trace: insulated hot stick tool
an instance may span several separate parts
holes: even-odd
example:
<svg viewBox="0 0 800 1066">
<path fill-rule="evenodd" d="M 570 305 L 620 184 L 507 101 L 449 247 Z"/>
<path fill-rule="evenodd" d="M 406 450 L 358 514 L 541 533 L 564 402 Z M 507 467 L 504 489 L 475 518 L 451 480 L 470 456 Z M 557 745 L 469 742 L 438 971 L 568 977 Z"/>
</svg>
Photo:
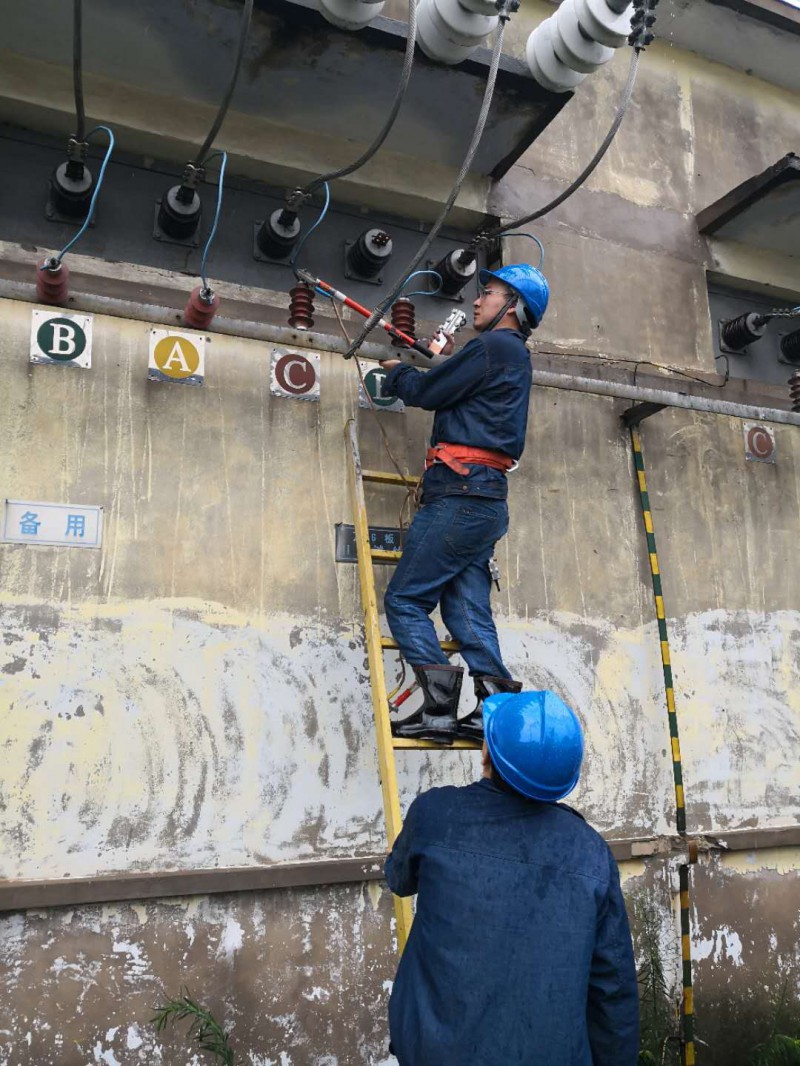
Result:
<svg viewBox="0 0 800 1066">
<path fill-rule="evenodd" d="M 341 304 L 350 308 L 363 317 L 369 319 L 372 313 L 370 310 L 327 283 L 315 277 L 306 270 L 297 268 L 296 273 L 298 278 Z M 419 341 L 394 327 L 389 321 L 381 317 L 377 324 L 393 337 L 401 341 L 409 347 L 422 354 L 429 359 L 433 358 L 436 352 L 428 348 Z"/>
<path fill-rule="evenodd" d="M 446 345 L 450 337 L 451 337 L 465 326 L 467 319 L 466 314 L 461 310 L 455 308 L 450 314 L 445 321 L 436 331 L 433 339 L 429 345 L 429 350 L 434 354 L 439 354 Z"/>
</svg>

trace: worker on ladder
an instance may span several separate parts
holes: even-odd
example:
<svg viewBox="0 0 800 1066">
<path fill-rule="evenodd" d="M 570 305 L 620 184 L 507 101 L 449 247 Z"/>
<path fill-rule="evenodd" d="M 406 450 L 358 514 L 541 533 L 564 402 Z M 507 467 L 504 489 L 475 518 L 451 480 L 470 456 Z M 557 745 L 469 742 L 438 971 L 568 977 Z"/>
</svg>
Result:
<svg viewBox="0 0 800 1066">
<path fill-rule="evenodd" d="M 521 691 L 503 662 L 490 604 L 494 545 L 508 530 L 507 473 L 516 466 L 524 449 L 532 371 L 525 338 L 538 326 L 547 307 L 550 287 L 539 270 L 524 263 L 479 272 L 480 289 L 473 308 L 473 325 L 479 335 L 442 364 L 424 373 L 393 358 L 380 364 L 390 371 L 383 384 L 383 394 L 399 396 L 406 405 L 436 411 L 422 486 L 421 507 L 410 526 L 399 563 L 383 600 L 388 623 L 402 655 L 412 668 L 425 698 L 419 710 L 391 728 L 396 736 L 450 743 L 456 738 L 479 739 L 483 736 L 482 700 L 491 693 Z M 445 626 L 457 642 L 474 682 L 477 704 L 464 719 L 456 718 L 464 669 L 448 664 L 429 616 L 438 603 Z"/>
</svg>

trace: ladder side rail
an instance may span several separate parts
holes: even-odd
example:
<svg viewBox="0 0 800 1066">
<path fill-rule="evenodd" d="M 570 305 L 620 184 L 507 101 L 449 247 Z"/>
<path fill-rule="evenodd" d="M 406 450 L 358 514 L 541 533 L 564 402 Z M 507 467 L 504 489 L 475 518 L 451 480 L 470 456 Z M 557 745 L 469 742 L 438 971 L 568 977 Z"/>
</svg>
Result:
<svg viewBox="0 0 800 1066">
<path fill-rule="evenodd" d="M 345 428 L 351 456 L 350 470 L 351 495 L 357 552 L 357 561 L 363 607 L 378 755 L 388 846 L 392 846 L 402 827 L 397 778 L 385 677 L 379 618 L 361 462 L 357 439 L 355 420 L 349 420 Z M 399 951 L 403 950 L 414 918 L 410 899 L 394 896 Z"/>
</svg>

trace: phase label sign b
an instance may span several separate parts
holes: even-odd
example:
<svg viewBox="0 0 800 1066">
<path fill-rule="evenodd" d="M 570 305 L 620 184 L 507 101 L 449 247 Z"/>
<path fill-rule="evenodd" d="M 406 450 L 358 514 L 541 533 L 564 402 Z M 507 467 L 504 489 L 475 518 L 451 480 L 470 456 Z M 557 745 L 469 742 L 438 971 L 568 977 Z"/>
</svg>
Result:
<svg viewBox="0 0 800 1066">
<path fill-rule="evenodd" d="M 148 376 L 150 380 L 166 381 L 192 385 L 202 385 L 204 381 L 204 349 L 207 337 L 196 334 L 185 334 L 167 330 L 151 329 L 150 334 Z"/>
<path fill-rule="evenodd" d="M 58 364 L 91 369 L 92 327 L 92 316 L 33 310 L 30 344 L 30 362 L 35 364 L 50 365 Z"/>
</svg>

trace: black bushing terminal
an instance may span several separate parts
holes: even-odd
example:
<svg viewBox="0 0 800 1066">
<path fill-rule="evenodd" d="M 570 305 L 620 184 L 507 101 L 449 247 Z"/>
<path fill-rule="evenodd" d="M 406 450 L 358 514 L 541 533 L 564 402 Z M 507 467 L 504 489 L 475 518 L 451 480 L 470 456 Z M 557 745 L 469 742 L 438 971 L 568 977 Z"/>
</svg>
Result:
<svg viewBox="0 0 800 1066">
<path fill-rule="evenodd" d="M 202 208 L 201 200 L 196 190 L 188 185 L 182 184 L 171 187 L 162 198 L 158 214 L 158 226 L 170 237 L 180 240 L 192 237 L 199 226 Z"/>
<path fill-rule="evenodd" d="M 62 215 L 71 218 L 80 219 L 85 218 L 88 213 L 94 186 L 93 176 L 86 166 L 76 161 L 68 160 L 61 164 L 53 171 L 50 181 L 50 202 L 53 208 Z"/>
</svg>

